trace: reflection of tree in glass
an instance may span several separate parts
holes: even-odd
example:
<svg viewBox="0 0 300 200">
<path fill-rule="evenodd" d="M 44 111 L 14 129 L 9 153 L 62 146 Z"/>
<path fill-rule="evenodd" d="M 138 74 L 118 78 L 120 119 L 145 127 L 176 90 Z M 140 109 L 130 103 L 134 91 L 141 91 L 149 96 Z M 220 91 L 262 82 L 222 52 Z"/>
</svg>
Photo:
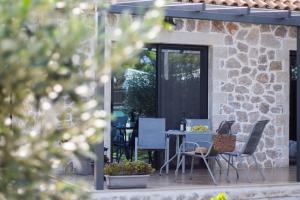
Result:
<svg viewBox="0 0 300 200">
<path fill-rule="evenodd" d="M 150 116 L 155 116 L 155 91 L 156 83 L 155 70 L 156 56 L 156 52 L 152 51 L 144 51 L 140 56 L 139 62 L 137 63 L 129 69 L 127 71 L 124 76 L 125 76 L 125 81 L 123 86 L 126 90 L 125 98 L 124 103 L 124 107 L 127 113 L 133 110 L 139 115 Z"/>
<path fill-rule="evenodd" d="M 169 68 L 170 72 L 169 73 L 172 77 L 181 80 L 192 79 L 200 77 L 200 67 L 199 69 L 200 57 L 199 52 L 195 53 L 193 52 L 189 52 L 179 53 L 179 51 L 173 52 L 175 51 L 169 51 L 167 56 Z"/>
</svg>

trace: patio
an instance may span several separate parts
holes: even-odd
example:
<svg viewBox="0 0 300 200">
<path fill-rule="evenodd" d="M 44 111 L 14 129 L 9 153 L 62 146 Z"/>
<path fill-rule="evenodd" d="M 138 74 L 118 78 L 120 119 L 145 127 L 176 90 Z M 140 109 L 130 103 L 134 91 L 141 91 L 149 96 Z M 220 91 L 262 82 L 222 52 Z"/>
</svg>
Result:
<svg viewBox="0 0 300 200">
<path fill-rule="evenodd" d="M 300 184 L 296 183 L 296 168 L 295 166 L 287 168 L 276 168 L 264 169 L 264 173 L 266 176 L 266 181 L 263 182 L 258 172 L 253 169 L 249 169 L 253 181 L 248 182 L 245 169 L 239 170 L 241 176 L 239 180 L 235 182 L 235 172 L 230 170 L 230 184 L 226 180 L 226 174 L 224 170 L 221 177 L 218 175 L 219 171 L 215 170 L 216 179 L 220 182 L 217 186 L 214 185 L 206 169 L 196 169 L 194 172 L 193 180 L 189 180 L 189 171 L 185 174 L 180 174 L 177 181 L 175 181 L 174 171 L 170 171 L 169 175 L 164 174 L 160 177 L 157 172 L 151 176 L 146 189 L 136 189 L 110 190 L 105 187 L 105 190 L 101 192 L 94 189 L 94 185 L 93 176 L 67 176 L 63 179 L 73 184 L 83 182 L 87 183 L 94 200 L 107 199 L 171 199 L 208 199 L 212 196 L 220 192 L 225 192 L 229 199 L 266 199 L 295 200 L 300 198 Z"/>
<path fill-rule="evenodd" d="M 250 174 L 252 178 L 251 182 L 248 181 L 246 176 L 247 170 L 245 169 L 240 169 L 239 172 L 240 176 L 239 180 L 236 180 L 235 171 L 231 170 L 229 178 L 230 182 L 226 182 L 226 171 L 222 171 L 222 176 L 219 175 L 219 170 L 214 170 L 214 174 L 218 182 L 217 186 L 214 185 L 208 173 L 207 169 L 195 169 L 192 181 L 189 176 L 189 170 L 184 174 L 179 173 L 177 182 L 175 179 L 174 170 L 171 170 L 167 176 L 164 172 L 162 176 L 160 176 L 157 170 L 150 178 L 148 184 L 148 189 L 152 189 L 187 188 L 218 187 L 223 186 L 243 186 L 258 185 L 281 184 L 291 184 L 296 182 L 296 166 L 292 166 L 288 168 L 270 168 L 262 169 L 266 177 L 266 181 L 262 181 L 261 177 L 256 169 L 250 169 Z M 73 176 L 65 176 L 64 179 L 69 182 L 75 184 L 79 182 L 84 182 L 90 186 L 92 191 L 94 187 L 94 176 L 83 176 L 75 175 Z M 115 190 L 110 190 L 106 188 L 104 190 L 111 191 L 117 191 Z M 127 190 L 130 191 L 130 189 Z"/>
</svg>

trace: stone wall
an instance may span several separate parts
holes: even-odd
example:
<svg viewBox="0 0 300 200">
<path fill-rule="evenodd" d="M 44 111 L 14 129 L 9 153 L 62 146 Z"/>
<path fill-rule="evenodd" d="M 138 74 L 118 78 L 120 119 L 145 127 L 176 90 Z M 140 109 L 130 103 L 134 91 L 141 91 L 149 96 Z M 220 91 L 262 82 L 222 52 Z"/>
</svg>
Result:
<svg viewBox="0 0 300 200">
<path fill-rule="evenodd" d="M 254 123 L 258 120 L 265 119 L 271 120 L 264 133 L 256 154 L 258 160 L 262 167 L 282 167 L 288 165 L 289 116 L 289 51 L 296 49 L 296 28 L 292 27 L 267 25 L 258 25 L 228 22 L 182 19 L 175 19 L 176 26 L 173 31 L 163 31 L 153 43 L 166 43 L 196 45 L 209 46 L 209 116 L 213 122 L 214 129 L 216 129 L 222 120 L 235 120 L 234 131 L 238 133 L 238 140 L 245 140 L 251 131 Z M 237 167 L 253 166 L 253 161 L 249 160 L 241 160 Z M 111 26 L 118 21 L 116 16 L 111 16 L 109 21 Z M 240 148 L 244 144 L 239 142 L 236 148 Z"/>
<path fill-rule="evenodd" d="M 211 116 L 214 122 L 215 128 L 222 119 L 235 120 L 234 131 L 238 133 L 238 140 L 245 140 L 251 131 L 254 123 L 258 120 L 265 119 L 270 120 L 256 154 L 258 160 L 263 167 L 288 166 L 289 111 L 289 51 L 295 48 L 296 29 L 291 27 L 264 25 L 257 25 L 216 21 L 200 21 L 176 19 L 176 31 L 201 32 L 206 32 L 210 34 L 214 34 L 224 38 L 224 43 L 220 44 L 214 44 L 211 46 L 213 59 L 211 79 L 212 79 L 212 109 Z M 248 164 L 254 164 L 249 160 L 241 160 L 237 166 L 244 167 Z M 242 147 L 243 143 L 238 143 L 238 148 Z"/>
</svg>

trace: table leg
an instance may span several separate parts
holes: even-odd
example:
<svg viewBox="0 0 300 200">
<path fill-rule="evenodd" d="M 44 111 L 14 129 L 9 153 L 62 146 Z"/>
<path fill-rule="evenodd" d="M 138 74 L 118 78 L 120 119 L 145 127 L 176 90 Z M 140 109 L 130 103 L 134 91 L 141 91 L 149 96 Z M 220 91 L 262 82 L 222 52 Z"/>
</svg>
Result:
<svg viewBox="0 0 300 200">
<path fill-rule="evenodd" d="M 182 173 L 185 173 L 185 155 L 183 155 L 182 158 L 183 159 L 182 164 Z M 184 152 L 185 150 L 185 136 L 183 136 L 182 141 Z"/>
<path fill-rule="evenodd" d="M 169 161 L 169 155 L 170 151 L 169 153 L 170 148 L 169 150 L 170 143 L 170 140 L 169 136 L 167 136 L 166 141 L 166 160 Z M 170 173 L 169 172 L 169 162 L 167 162 L 166 169 L 166 174 Z"/>
<path fill-rule="evenodd" d="M 166 137 L 166 141 L 165 156 L 165 162 L 160 169 L 160 174 L 159 172 L 160 176 L 162 174 L 162 170 L 165 166 L 166 168 L 166 174 L 168 174 L 169 170 L 169 164 L 177 155 L 176 153 L 170 160 L 169 155 L 169 148 L 170 144 L 169 146 L 170 138 L 168 134 Z"/>
</svg>

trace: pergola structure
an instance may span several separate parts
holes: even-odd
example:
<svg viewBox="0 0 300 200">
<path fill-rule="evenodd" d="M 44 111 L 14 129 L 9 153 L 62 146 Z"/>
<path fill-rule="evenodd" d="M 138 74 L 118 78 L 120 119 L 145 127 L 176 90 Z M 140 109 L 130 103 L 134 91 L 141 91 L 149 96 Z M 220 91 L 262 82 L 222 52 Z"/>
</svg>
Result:
<svg viewBox="0 0 300 200">
<path fill-rule="evenodd" d="M 287 7 L 286 9 L 290 9 L 291 10 L 286 10 L 263 8 L 259 8 L 248 6 L 226 6 L 222 5 L 208 4 L 201 0 L 197 2 L 204 2 L 202 3 L 193 3 L 175 2 L 164 5 L 163 8 L 165 13 L 165 17 L 176 18 L 196 19 L 201 20 L 213 20 L 248 23 L 292 26 L 297 27 L 297 68 L 300 73 L 300 12 L 294 10 L 300 10 L 300 7 L 292 9 Z M 143 15 L 145 12 L 153 7 L 154 0 L 138 0 L 134 1 L 123 1 L 111 5 L 108 11 L 110 13 L 120 14 L 126 11 L 134 15 Z M 103 160 L 101 155 L 99 155 L 104 153 L 100 146 L 99 152 L 98 150 L 96 155 L 100 156 L 96 163 L 95 184 L 97 190 L 103 189 L 103 166 Z M 297 85 L 297 141 L 300 141 L 300 74 L 298 72 Z M 297 181 L 300 182 L 300 153 L 297 153 Z M 300 152 L 300 146 L 300 145 L 297 145 L 297 152 Z"/>
</svg>

